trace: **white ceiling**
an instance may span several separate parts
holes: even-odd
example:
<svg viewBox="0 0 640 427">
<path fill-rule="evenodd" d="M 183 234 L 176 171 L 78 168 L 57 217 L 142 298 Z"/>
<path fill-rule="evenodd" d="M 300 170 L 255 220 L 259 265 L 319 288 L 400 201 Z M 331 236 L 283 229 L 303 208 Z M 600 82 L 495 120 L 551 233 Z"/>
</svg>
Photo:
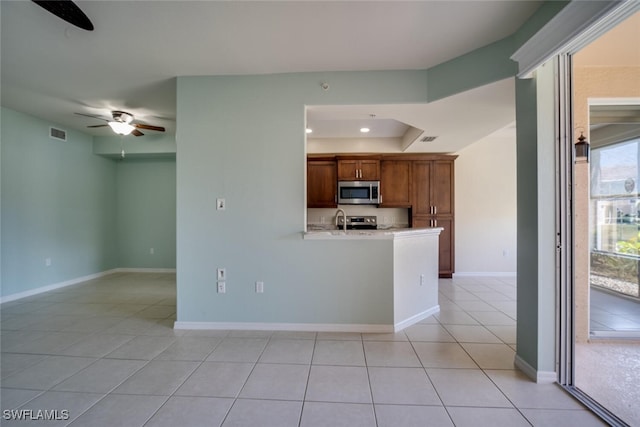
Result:
<svg viewBox="0 0 640 427">
<path fill-rule="evenodd" d="M 87 125 L 100 123 L 89 118 L 77 116 L 73 112 L 107 115 L 113 109 L 129 111 L 144 123 L 165 126 L 169 132 L 175 130 L 175 77 L 189 75 L 255 74 L 315 71 L 425 69 L 506 37 L 519 28 L 542 2 L 538 1 L 302 1 L 282 2 L 260 1 L 76 1 L 93 23 L 96 31 L 88 32 L 75 28 L 28 0 L 0 1 L 1 25 L 1 86 L 2 105 L 96 135 L 108 135 L 109 129 L 85 129 Z M 441 110 L 424 106 L 412 113 L 403 112 L 409 125 L 416 114 L 428 114 L 441 118 L 458 108 L 448 102 L 440 102 Z M 469 128 L 483 123 L 482 110 L 460 122 Z M 448 121 L 451 127 L 435 126 L 433 131 L 444 137 L 462 126 Z M 495 98 L 507 102 L 506 110 L 513 109 L 513 99 Z"/>
</svg>

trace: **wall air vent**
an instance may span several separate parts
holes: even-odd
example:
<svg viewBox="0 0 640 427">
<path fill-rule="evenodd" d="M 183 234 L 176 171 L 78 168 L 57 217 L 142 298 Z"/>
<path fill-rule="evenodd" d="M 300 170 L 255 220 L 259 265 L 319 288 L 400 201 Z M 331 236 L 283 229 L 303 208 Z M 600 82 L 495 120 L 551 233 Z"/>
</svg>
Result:
<svg viewBox="0 0 640 427">
<path fill-rule="evenodd" d="M 434 141 L 437 137 L 438 136 L 425 136 L 420 139 L 421 142 L 430 142 Z"/>
<path fill-rule="evenodd" d="M 67 141 L 67 132 L 64 130 L 58 129 L 53 127 L 49 127 L 50 132 L 49 134 L 50 138 L 55 139 L 62 141 Z"/>
</svg>

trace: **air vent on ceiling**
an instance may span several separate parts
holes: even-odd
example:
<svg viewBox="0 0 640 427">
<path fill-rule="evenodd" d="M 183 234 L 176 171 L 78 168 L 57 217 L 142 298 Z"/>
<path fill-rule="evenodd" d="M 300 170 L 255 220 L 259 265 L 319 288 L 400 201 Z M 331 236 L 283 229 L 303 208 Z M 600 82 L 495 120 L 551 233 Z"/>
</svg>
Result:
<svg viewBox="0 0 640 427">
<path fill-rule="evenodd" d="M 438 136 L 425 136 L 420 139 L 421 142 L 430 142 L 434 141 L 437 137 Z"/>
<path fill-rule="evenodd" d="M 50 127 L 50 132 L 49 134 L 50 138 L 55 139 L 62 141 L 67 141 L 67 132 L 64 130 L 59 129 L 52 127 Z"/>
</svg>

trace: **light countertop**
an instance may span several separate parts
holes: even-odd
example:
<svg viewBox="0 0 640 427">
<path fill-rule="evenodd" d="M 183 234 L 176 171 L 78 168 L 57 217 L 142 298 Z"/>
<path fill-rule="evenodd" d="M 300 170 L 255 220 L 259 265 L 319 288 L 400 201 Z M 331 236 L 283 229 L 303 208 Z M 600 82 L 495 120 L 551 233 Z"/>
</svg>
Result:
<svg viewBox="0 0 640 427">
<path fill-rule="evenodd" d="M 443 229 L 440 227 L 432 228 L 415 228 L 393 229 L 369 230 L 347 230 L 346 232 L 342 230 L 311 230 L 303 233 L 303 239 L 308 240 L 392 240 L 406 238 L 416 238 L 429 236 L 431 235 L 438 236 Z"/>
</svg>

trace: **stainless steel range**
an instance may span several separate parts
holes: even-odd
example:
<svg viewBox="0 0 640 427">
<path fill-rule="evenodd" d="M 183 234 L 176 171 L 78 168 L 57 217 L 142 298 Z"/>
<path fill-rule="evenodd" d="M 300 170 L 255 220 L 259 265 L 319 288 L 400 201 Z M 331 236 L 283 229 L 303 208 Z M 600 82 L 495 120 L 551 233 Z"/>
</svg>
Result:
<svg viewBox="0 0 640 427">
<path fill-rule="evenodd" d="M 377 229 L 377 216 L 346 216 L 346 228 L 353 230 L 373 230 Z M 342 228 L 344 224 L 345 218 L 343 215 L 338 218 L 338 224 L 339 228 Z"/>
</svg>

